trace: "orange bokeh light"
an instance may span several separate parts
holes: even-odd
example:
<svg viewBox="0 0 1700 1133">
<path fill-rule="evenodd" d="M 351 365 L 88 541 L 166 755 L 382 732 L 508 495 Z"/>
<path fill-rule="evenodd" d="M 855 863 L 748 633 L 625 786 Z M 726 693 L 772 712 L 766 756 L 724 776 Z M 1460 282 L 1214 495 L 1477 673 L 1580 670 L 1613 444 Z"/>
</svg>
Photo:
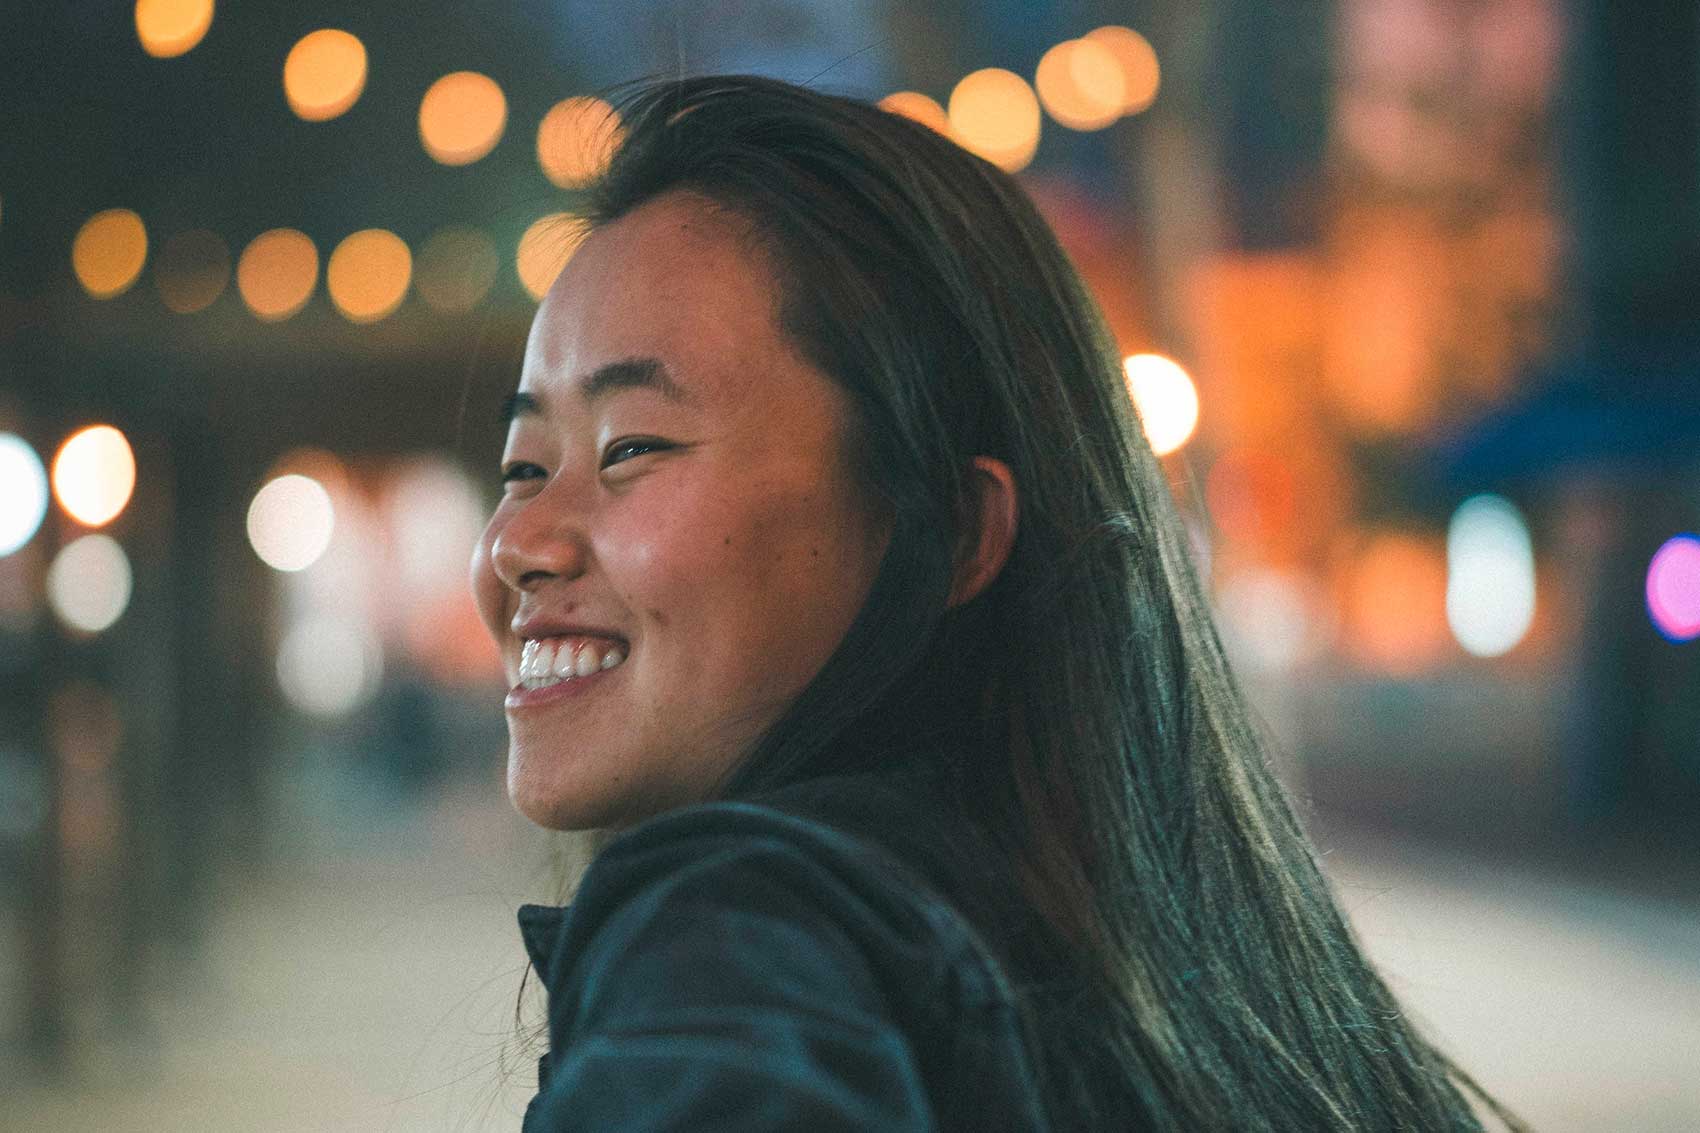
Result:
<svg viewBox="0 0 1700 1133">
<path fill-rule="evenodd" d="M 163 243 L 157 260 L 154 281 L 162 301 L 168 309 L 178 314 L 191 314 L 209 307 L 222 293 L 229 280 L 231 268 L 230 253 L 224 241 L 215 233 L 202 229 L 195 229 L 174 234 Z"/>
<path fill-rule="evenodd" d="M 295 229 L 281 228 L 261 233 L 244 249 L 237 267 L 237 285 L 244 302 L 255 315 L 265 321 L 280 321 L 293 316 L 307 303 L 317 282 L 318 254 L 310 238 Z"/>
<path fill-rule="evenodd" d="M 337 29 L 322 29 L 308 34 L 295 44 L 286 58 L 283 75 L 284 90 L 291 109 L 305 121 L 323 121 L 338 117 L 352 107 L 363 91 L 368 69 L 367 54 L 362 42 L 351 33 Z"/>
<path fill-rule="evenodd" d="M 1096 40 L 1082 38 L 1057 44 L 1042 57 L 1034 77 L 1038 96 L 1051 117 L 1064 126 L 1083 131 L 1102 129 L 1120 118 L 1126 99 L 1126 84 L 1120 62 L 1108 47 Z"/>
<path fill-rule="evenodd" d="M 586 184 L 604 172 L 625 134 L 617 113 L 604 99 L 588 96 L 575 96 L 556 103 L 544 117 L 539 126 L 536 146 L 539 165 L 552 183 L 563 188 L 574 188 Z"/>
<path fill-rule="evenodd" d="M 82 428 L 63 443 L 53 461 L 51 479 L 55 498 L 64 511 L 84 526 L 93 528 L 105 525 L 118 516 L 130 500 L 136 482 L 136 466 L 131 446 L 123 433 L 112 425 L 99 424 Z"/>
<path fill-rule="evenodd" d="M 507 104 L 501 88 L 490 78 L 477 72 L 459 71 L 442 76 L 428 88 L 421 102 L 418 121 L 421 141 L 428 154 L 439 163 L 458 166 L 472 163 L 486 156 L 500 140 L 506 124 Z"/>
<path fill-rule="evenodd" d="M 950 131 L 949 119 L 943 107 L 933 98 L 918 92 L 905 90 L 894 92 L 881 99 L 878 104 L 883 110 L 902 115 L 929 127 L 937 132 L 948 136 Z"/>
<path fill-rule="evenodd" d="M 1133 29 L 1117 25 L 1109 25 L 1093 30 L 1083 38 L 1107 49 L 1117 62 L 1123 78 L 1121 115 L 1135 115 L 1148 108 L 1156 99 L 1161 83 L 1161 70 L 1155 50 L 1145 37 Z"/>
<path fill-rule="evenodd" d="M 1349 645 L 1363 663 L 1395 675 L 1410 675 L 1431 667 L 1447 653 L 1450 637 L 1445 611 L 1447 576 L 1446 552 L 1441 541 L 1403 532 L 1382 532 L 1368 539 L 1350 561 L 1346 577 L 1343 610 Z"/>
<path fill-rule="evenodd" d="M 138 38 L 145 52 L 157 58 L 168 58 L 183 55 L 200 43 L 209 29 L 214 15 L 214 0 L 137 0 L 135 8 L 135 22 Z"/>
<path fill-rule="evenodd" d="M 1010 172 L 1018 171 L 1030 163 L 1037 149 L 1040 133 L 1040 111 L 1037 97 L 1026 81 L 1012 72 L 999 68 L 986 68 L 970 73 L 957 83 L 949 98 L 948 117 L 953 137 L 964 147 Z"/>
<path fill-rule="evenodd" d="M 1297 512 L 1297 483 L 1292 467 L 1272 453 L 1241 447 L 1227 449 L 1216 461 L 1205 479 L 1205 497 L 1211 519 L 1224 536 L 1233 541 L 1256 545 L 1277 537 L 1294 523 Z"/>
<path fill-rule="evenodd" d="M 520 238 L 516 259 L 516 270 L 522 284 L 533 299 L 540 300 L 587 234 L 587 229 L 579 218 L 565 212 L 550 214 L 533 223 Z"/>
<path fill-rule="evenodd" d="M 145 225 L 133 210 L 116 208 L 97 213 L 84 223 L 73 240 L 72 253 L 73 271 L 89 296 L 100 299 L 112 298 L 128 290 L 139 276 L 147 256 L 148 243 Z"/>
<path fill-rule="evenodd" d="M 486 296 L 498 272 L 499 258 L 489 238 L 475 228 L 452 226 L 437 231 L 426 243 L 419 254 L 415 284 L 420 295 L 431 309 L 448 314 L 462 314 L 475 308 Z"/>
<path fill-rule="evenodd" d="M 398 308 L 405 297 L 412 275 L 412 256 L 407 244 L 394 233 L 384 229 L 366 229 L 350 234 L 333 251 L 326 267 L 326 285 L 333 302 L 340 312 L 353 322 L 366 323 L 382 319 Z"/>
</svg>

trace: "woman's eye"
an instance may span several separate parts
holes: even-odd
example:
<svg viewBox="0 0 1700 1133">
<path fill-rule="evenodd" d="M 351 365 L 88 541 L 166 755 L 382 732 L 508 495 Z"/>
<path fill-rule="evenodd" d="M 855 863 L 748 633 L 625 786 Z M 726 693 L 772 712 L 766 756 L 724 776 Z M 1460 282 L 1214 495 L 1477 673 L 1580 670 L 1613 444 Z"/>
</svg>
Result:
<svg viewBox="0 0 1700 1133">
<path fill-rule="evenodd" d="M 534 474 L 540 475 L 544 472 L 538 465 L 528 462 L 515 462 L 502 469 L 501 482 L 505 484 L 519 480 L 532 478 Z"/>
<path fill-rule="evenodd" d="M 608 449 L 603 462 L 603 468 L 622 461 L 615 459 L 619 454 L 631 451 L 638 454 L 644 451 L 659 451 L 671 447 L 663 442 L 651 440 L 627 440 L 617 442 Z"/>
</svg>

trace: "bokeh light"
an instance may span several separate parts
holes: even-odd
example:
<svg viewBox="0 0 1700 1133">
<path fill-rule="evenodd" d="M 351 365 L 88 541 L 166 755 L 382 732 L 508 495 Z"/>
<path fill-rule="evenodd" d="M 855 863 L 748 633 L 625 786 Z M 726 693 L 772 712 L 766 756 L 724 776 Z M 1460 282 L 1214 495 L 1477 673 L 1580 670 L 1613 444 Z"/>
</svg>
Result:
<svg viewBox="0 0 1700 1133">
<path fill-rule="evenodd" d="M 128 290 L 140 274 L 147 256 L 147 233 L 141 218 L 132 209 L 114 208 L 97 213 L 84 223 L 74 239 L 72 250 L 73 269 L 80 283 L 88 294 L 97 299 L 112 298 Z"/>
<path fill-rule="evenodd" d="M 262 479 L 265 483 L 288 474 L 302 475 L 319 483 L 331 497 L 334 502 L 343 499 L 352 489 L 351 476 L 343 461 L 334 453 L 325 449 L 309 446 L 300 446 L 288 450 L 275 460 Z"/>
<path fill-rule="evenodd" d="M 0 433 L 0 557 L 9 556 L 27 544 L 39 529 L 45 516 L 48 503 L 48 481 L 42 462 L 33 447 L 22 438 L 10 433 Z"/>
<path fill-rule="evenodd" d="M 1054 120 L 1071 129 L 1086 131 L 1102 129 L 1121 118 L 1126 100 L 1126 83 L 1121 65 L 1109 48 L 1096 40 L 1082 38 L 1058 43 L 1041 58 L 1035 77 L 1035 86 L 1041 103 Z"/>
<path fill-rule="evenodd" d="M 437 455 L 408 460 L 397 468 L 386 486 L 382 505 L 383 517 L 395 558 L 390 576 L 406 600 L 428 598 L 443 590 L 459 591 L 465 584 L 467 549 L 475 543 L 486 519 L 477 489 L 463 469 Z"/>
<path fill-rule="evenodd" d="M 137 0 L 135 7 L 135 26 L 140 43 L 146 53 L 157 58 L 168 58 L 183 55 L 199 44 L 209 30 L 214 14 L 214 0 Z"/>
<path fill-rule="evenodd" d="M 1655 628 L 1669 640 L 1681 642 L 1700 637 L 1700 538 L 1687 534 L 1671 537 L 1656 552 L 1649 565 L 1645 586 L 1647 607 Z"/>
<path fill-rule="evenodd" d="M 878 104 L 883 110 L 902 115 L 929 127 L 941 134 L 948 135 L 950 131 L 950 122 L 945 109 L 934 99 L 919 92 L 904 90 L 892 93 L 881 99 Z"/>
<path fill-rule="evenodd" d="M 89 534 L 73 540 L 56 555 L 48 570 L 47 587 L 49 603 L 56 615 L 67 627 L 84 634 L 96 634 L 110 627 L 123 614 L 129 603 L 132 591 L 132 573 L 128 558 L 119 544 L 105 534 Z"/>
<path fill-rule="evenodd" d="M 1109 25 L 1092 30 L 1083 38 L 1107 49 L 1116 60 L 1123 77 L 1122 115 L 1135 115 L 1148 108 L 1156 99 L 1161 83 L 1161 72 L 1156 51 L 1145 37 L 1133 29 L 1117 25 Z"/>
<path fill-rule="evenodd" d="M 575 96 L 559 102 L 549 110 L 540 123 L 537 136 L 537 157 L 541 168 L 551 182 L 561 188 L 575 188 L 588 183 L 604 171 L 625 135 L 616 110 L 604 100 L 591 96 Z"/>
<path fill-rule="evenodd" d="M 358 323 L 374 322 L 387 316 L 399 307 L 405 297 L 412 275 L 412 256 L 406 243 L 392 232 L 382 229 L 367 229 L 350 234 L 332 252 L 326 271 L 327 289 L 335 306 L 346 318 Z"/>
<path fill-rule="evenodd" d="M 237 266 L 237 286 L 245 303 L 253 314 L 265 321 L 280 321 L 291 317 L 303 308 L 312 295 L 318 277 L 318 253 L 310 238 L 296 229 L 278 228 L 257 235 L 243 251 Z"/>
<path fill-rule="evenodd" d="M 1500 656 L 1515 647 L 1527 633 L 1535 615 L 1536 578 L 1531 536 L 1520 511 L 1509 501 L 1499 496 L 1483 494 L 1467 499 L 1455 512 L 1448 527 L 1446 612 L 1449 625 L 1459 644 L 1472 655 L 1488 658 Z"/>
<path fill-rule="evenodd" d="M 1303 658 L 1312 639 L 1311 602 L 1302 581 L 1290 574 L 1276 569 L 1256 568 L 1237 571 L 1221 583 L 1216 594 L 1216 605 L 1237 655 L 1259 669 L 1273 671 L 1289 669 Z"/>
<path fill-rule="evenodd" d="M 433 234 L 423 247 L 418 258 L 415 287 L 427 305 L 443 314 L 462 314 L 475 308 L 487 294 L 499 269 L 499 257 L 491 240 L 477 229 L 461 226 L 448 226 Z"/>
<path fill-rule="evenodd" d="M 347 31 L 326 28 L 311 32 L 296 43 L 285 58 L 283 84 L 287 102 L 294 113 L 306 121 L 326 121 L 340 116 L 351 108 L 363 92 L 368 70 L 367 54 L 362 41 Z"/>
<path fill-rule="evenodd" d="M 103 775 L 112 771 L 124 737 L 124 714 L 118 699 L 108 688 L 84 678 L 72 678 L 52 691 L 46 721 L 51 746 L 59 758 L 68 779 L 86 775 Z"/>
<path fill-rule="evenodd" d="M 136 468 L 132 449 L 125 435 L 113 426 L 101 424 L 80 429 L 62 444 L 53 462 L 52 487 L 60 507 L 75 520 L 88 527 L 101 527 L 120 514 L 129 501 L 135 485 Z"/>
<path fill-rule="evenodd" d="M 257 492 L 248 509 L 246 527 L 250 544 L 264 563 L 281 572 L 293 572 L 307 569 L 323 555 L 335 530 L 335 513 L 330 495 L 318 481 L 296 472 L 273 478 Z"/>
<path fill-rule="evenodd" d="M 1298 512 L 1298 487 L 1293 468 L 1284 460 L 1273 453 L 1244 446 L 1234 446 L 1221 453 L 1213 463 L 1205 480 L 1205 499 L 1211 521 L 1224 536 L 1237 542 L 1256 543 L 1276 538 L 1295 522 Z"/>
<path fill-rule="evenodd" d="M 1018 171 L 1030 163 L 1038 145 L 1040 133 L 1040 112 L 1038 100 L 1029 84 L 1017 74 L 1001 68 L 986 68 L 970 73 L 958 82 L 949 97 L 948 117 L 953 137 L 966 148 L 1010 172 Z"/>
<path fill-rule="evenodd" d="M 327 717 L 343 716 L 364 702 L 376 689 L 382 677 L 382 649 L 372 632 L 357 620 L 320 614 L 303 620 L 291 628 L 280 644 L 275 664 L 280 688 L 291 703 L 306 713 Z"/>
<path fill-rule="evenodd" d="M 1157 455 L 1166 455 L 1181 448 L 1192 436 L 1199 417 L 1199 402 L 1196 389 L 1190 377 L 1178 363 L 1160 355 L 1145 353 L 1130 356 L 1123 361 L 1127 387 L 1139 414 L 1146 436 Z"/>
<path fill-rule="evenodd" d="M 421 141 L 428 154 L 441 164 L 456 166 L 470 164 L 487 155 L 500 140 L 506 123 L 507 105 L 502 89 L 489 77 L 476 72 L 458 71 L 441 77 L 428 88 L 421 102 L 418 120 Z"/>
<path fill-rule="evenodd" d="M 187 315 L 204 310 L 218 298 L 228 283 L 231 269 L 230 252 L 223 238 L 202 228 L 175 233 L 162 244 L 156 262 L 154 281 L 164 306 L 175 313 Z"/>
<path fill-rule="evenodd" d="M 522 284 L 533 299 L 541 299 L 586 235 L 586 226 L 579 218 L 565 212 L 546 215 L 530 225 L 520 239 L 516 256 L 516 271 Z"/>
<path fill-rule="evenodd" d="M 1409 676 L 1437 663 L 1447 650 L 1446 599 L 1446 560 L 1441 541 L 1406 532 L 1388 531 L 1369 537 L 1351 563 L 1346 580 L 1343 616 L 1360 659 L 1393 675 Z"/>
</svg>

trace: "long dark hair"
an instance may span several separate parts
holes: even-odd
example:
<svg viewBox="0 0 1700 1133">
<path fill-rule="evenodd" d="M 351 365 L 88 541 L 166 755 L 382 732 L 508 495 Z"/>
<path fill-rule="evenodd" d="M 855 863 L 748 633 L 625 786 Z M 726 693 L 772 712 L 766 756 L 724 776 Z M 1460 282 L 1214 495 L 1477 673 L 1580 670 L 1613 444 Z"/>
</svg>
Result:
<svg viewBox="0 0 1700 1133">
<path fill-rule="evenodd" d="M 848 392 L 857 411 L 848 450 L 869 497 L 890 509 L 892 543 L 864 608 L 836 653 L 721 787 L 722 798 L 752 798 L 813 777 L 885 770 L 924 759 L 983 848 L 982 874 L 1000 878 L 1049 929 L 1057 972 L 1016 971 L 1048 1105 L 1060 1128 L 1152 1127 L 1251 1130 L 1480 1129 L 1460 1083 L 1514 1129 L 1523 1127 L 1408 1022 L 1341 917 L 1223 654 L 1162 469 L 1142 433 L 1102 316 L 1049 229 L 1015 179 L 922 125 L 858 101 L 759 77 L 715 76 L 635 83 L 612 92 L 626 134 L 608 169 L 572 205 L 594 227 L 670 191 L 691 191 L 745 221 L 781 280 L 780 324 L 809 359 Z M 947 605 L 956 551 L 976 522 L 967 467 L 976 453 L 1004 460 L 1019 485 L 1020 527 L 1006 567 L 987 591 L 961 606 Z"/>
</svg>

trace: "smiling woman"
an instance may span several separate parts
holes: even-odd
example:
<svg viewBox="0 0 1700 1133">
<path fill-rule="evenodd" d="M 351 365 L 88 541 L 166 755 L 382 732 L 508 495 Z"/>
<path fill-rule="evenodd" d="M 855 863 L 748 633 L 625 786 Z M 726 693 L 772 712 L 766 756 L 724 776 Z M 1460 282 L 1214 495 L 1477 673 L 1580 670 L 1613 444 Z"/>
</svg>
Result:
<svg viewBox="0 0 1700 1133">
<path fill-rule="evenodd" d="M 516 688 L 509 698 L 511 796 L 523 814 L 561 830 L 622 826 L 669 807 L 703 799 L 821 667 L 860 610 L 884 549 L 884 537 L 855 490 L 842 440 L 850 410 L 844 391 L 791 348 L 779 330 L 773 275 L 734 223 L 694 195 L 674 192 L 647 204 L 590 234 L 546 296 L 533 327 L 503 460 L 505 493 L 488 528 L 477 579 L 481 610 L 515 677 L 527 651 L 549 650 L 564 670 L 558 682 Z M 624 651 L 624 664 L 567 679 L 562 655 L 611 644 Z"/>
<path fill-rule="evenodd" d="M 523 907 L 520 928 L 549 994 L 549 1041 L 526 1129 L 1481 1129 L 1460 1084 L 1514 1129 L 1518 1123 L 1416 1031 L 1356 946 L 1283 793 L 1222 655 L 1160 467 L 1142 431 L 1102 320 L 1052 235 L 1011 177 L 918 123 L 871 106 L 760 78 L 711 77 L 638 85 L 618 99 L 626 140 L 576 204 L 590 232 L 540 305 L 509 414 L 501 497 L 474 558 L 473 588 L 508 669 L 509 789 L 516 807 L 544 827 L 597 831 L 598 850 L 568 908 Z"/>
</svg>

